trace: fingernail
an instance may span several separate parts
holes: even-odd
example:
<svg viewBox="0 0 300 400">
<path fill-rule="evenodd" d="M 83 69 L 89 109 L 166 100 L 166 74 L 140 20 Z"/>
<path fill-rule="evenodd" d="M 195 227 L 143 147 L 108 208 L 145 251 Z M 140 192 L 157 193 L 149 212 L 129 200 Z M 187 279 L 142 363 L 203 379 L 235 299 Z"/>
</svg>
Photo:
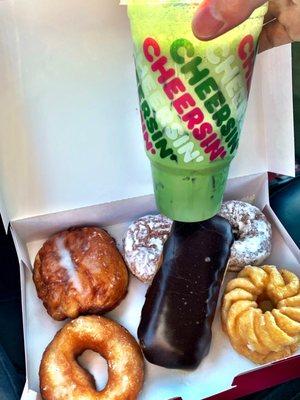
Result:
<svg viewBox="0 0 300 400">
<path fill-rule="evenodd" d="M 194 34 L 197 38 L 206 40 L 211 38 L 217 36 L 218 32 L 225 26 L 225 22 L 221 16 L 214 7 L 212 3 L 215 3 L 211 1 L 206 1 L 198 10 L 195 15 L 193 21 L 192 25 Z"/>
</svg>

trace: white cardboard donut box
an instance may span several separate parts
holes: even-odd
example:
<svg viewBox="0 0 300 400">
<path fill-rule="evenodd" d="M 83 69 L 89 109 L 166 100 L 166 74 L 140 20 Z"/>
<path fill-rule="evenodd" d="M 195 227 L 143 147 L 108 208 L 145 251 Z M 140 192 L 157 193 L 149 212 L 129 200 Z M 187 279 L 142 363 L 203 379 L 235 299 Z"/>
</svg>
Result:
<svg viewBox="0 0 300 400">
<path fill-rule="evenodd" d="M 56 322 L 49 317 L 37 296 L 31 277 L 34 258 L 43 241 L 53 233 L 73 226 L 96 225 L 106 228 L 120 247 L 123 235 L 130 222 L 140 216 L 156 211 L 148 162 L 144 154 L 139 115 L 129 24 L 124 7 L 119 7 L 118 0 L 2 0 L 0 4 L 0 77 L 2 90 L 0 96 L 1 142 L 0 152 L 1 214 L 6 227 L 10 224 L 20 264 L 27 379 L 22 400 L 40 399 L 39 391 L 38 370 L 43 351 L 63 323 Z M 232 166 L 225 199 L 255 198 L 255 204 L 263 209 L 273 228 L 273 251 L 268 263 L 286 267 L 300 275 L 300 252 L 269 206 L 267 171 L 290 175 L 294 175 L 294 154 L 292 98 L 291 59 L 290 46 L 285 46 L 258 57 L 247 117 L 238 155 Z M 286 372 L 291 362 L 300 362 L 299 352 L 292 358 L 259 368 L 233 350 L 221 328 L 218 308 L 213 326 L 213 337 L 210 353 L 195 372 L 186 372 L 169 370 L 147 364 L 145 385 L 140 400 L 165 400 L 180 396 L 183 400 L 218 399 L 232 399 L 294 376 L 283 372 L 270 378 L 270 367 L 273 371 L 284 362 Z M 122 324 L 135 336 L 147 286 L 131 277 L 128 296 L 109 316 Z M 98 389 L 105 384 L 107 373 L 105 362 L 94 353 L 85 352 L 80 361 L 96 376 Z M 245 384 L 254 373 L 257 379 L 255 384 Z"/>
</svg>

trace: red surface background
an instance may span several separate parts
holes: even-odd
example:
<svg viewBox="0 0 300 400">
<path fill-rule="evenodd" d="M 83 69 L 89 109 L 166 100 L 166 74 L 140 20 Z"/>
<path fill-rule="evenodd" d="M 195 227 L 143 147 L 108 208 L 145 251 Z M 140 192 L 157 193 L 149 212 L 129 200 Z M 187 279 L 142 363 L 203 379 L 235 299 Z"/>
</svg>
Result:
<svg viewBox="0 0 300 400">
<path fill-rule="evenodd" d="M 237 376 L 233 381 L 232 388 L 227 391 L 218 394 L 205 399 L 206 400 L 234 400 L 247 395 L 275 386 L 300 377 L 300 356 L 295 356 L 284 360 L 276 362 L 270 365 L 248 373 Z M 179 397 L 169 400 L 185 400 Z"/>
</svg>

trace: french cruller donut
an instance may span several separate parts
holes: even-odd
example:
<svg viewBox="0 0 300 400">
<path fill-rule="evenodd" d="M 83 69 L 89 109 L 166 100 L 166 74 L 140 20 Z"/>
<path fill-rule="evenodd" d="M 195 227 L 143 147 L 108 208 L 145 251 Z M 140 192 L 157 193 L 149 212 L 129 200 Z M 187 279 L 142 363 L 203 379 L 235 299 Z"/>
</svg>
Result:
<svg viewBox="0 0 300 400">
<path fill-rule="evenodd" d="M 228 334 L 231 344 L 236 351 L 256 363 L 261 364 L 277 360 L 289 356 L 295 352 L 299 345 L 300 337 L 300 286 L 298 277 L 293 273 L 285 269 L 278 270 L 275 266 L 266 265 L 261 268 L 248 266 L 243 269 L 236 278 L 230 281 L 227 286 L 223 300 L 222 309 L 222 322 L 224 331 Z"/>
</svg>

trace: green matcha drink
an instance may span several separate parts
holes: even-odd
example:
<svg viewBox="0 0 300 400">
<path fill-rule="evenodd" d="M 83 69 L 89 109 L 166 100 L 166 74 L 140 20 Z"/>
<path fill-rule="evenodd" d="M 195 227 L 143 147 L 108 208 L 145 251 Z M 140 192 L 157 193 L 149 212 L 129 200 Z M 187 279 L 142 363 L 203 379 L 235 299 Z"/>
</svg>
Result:
<svg viewBox="0 0 300 400">
<path fill-rule="evenodd" d="M 147 154 L 151 162 L 155 194 L 158 208 L 164 214 L 174 220 L 185 222 L 193 222 L 209 219 L 218 212 L 221 204 L 231 162 L 236 153 L 245 114 L 259 35 L 261 31 L 266 7 L 261 7 L 243 24 L 221 37 L 209 42 L 202 42 L 194 37 L 191 27 L 191 21 L 200 1 L 195 4 L 185 0 L 128 0 L 128 12 L 131 23 L 141 115 L 143 135 Z"/>
</svg>

